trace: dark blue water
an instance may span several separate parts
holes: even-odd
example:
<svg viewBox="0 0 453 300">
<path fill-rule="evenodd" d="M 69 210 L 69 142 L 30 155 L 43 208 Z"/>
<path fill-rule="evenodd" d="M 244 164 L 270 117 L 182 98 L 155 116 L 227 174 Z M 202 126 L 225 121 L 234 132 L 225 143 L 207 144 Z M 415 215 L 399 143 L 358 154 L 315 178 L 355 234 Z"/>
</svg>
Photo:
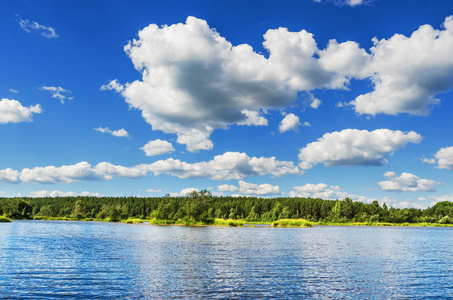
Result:
<svg viewBox="0 0 453 300">
<path fill-rule="evenodd" d="M 0 223 L 0 299 L 47 299 L 58 298 L 100 299 L 211 298 L 260 298 L 369 299 L 414 299 L 453 298 L 453 228 L 359 227 L 319 227 L 304 229 L 190 227 L 114 224 L 110 223 L 47 221 L 16 221 L 11 223 Z"/>
</svg>

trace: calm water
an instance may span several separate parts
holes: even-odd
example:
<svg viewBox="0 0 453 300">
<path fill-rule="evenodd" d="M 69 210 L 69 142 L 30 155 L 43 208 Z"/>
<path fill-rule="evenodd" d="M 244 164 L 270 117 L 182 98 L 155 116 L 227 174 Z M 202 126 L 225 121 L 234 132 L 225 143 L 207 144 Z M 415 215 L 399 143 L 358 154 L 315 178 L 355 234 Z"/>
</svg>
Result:
<svg viewBox="0 0 453 300">
<path fill-rule="evenodd" d="M 104 299 L 147 298 L 229 298 L 355 298 L 379 299 L 426 298 L 453 298 L 453 228 L 335 227 L 320 227 L 304 229 L 186 227 L 115 224 L 109 223 L 41 221 L 16 221 L 12 223 L 0 223 L 0 299 L 100 298 Z"/>
</svg>

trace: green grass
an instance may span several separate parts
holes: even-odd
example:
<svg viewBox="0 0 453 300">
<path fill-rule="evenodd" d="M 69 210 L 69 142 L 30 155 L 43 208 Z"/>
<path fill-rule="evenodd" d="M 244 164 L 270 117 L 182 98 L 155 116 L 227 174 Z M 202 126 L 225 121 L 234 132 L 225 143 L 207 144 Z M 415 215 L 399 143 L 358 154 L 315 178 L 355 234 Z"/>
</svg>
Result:
<svg viewBox="0 0 453 300">
<path fill-rule="evenodd" d="M 247 222 L 244 220 L 223 219 L 216 218 L 213 225 L 216 226 L 221 226 L 236 227 L 240 227 L 244 226 Z"/>
<path fill-rule="evenodd" d="M 126 220 L 125 223 L 128 224 L 134 224 L 143 223 L 143 220 L 142 219 L 138 219 L 130 218 Z"/>
<path fill-rule="evenodd" d="M 0 216 L 0 222 L 11 222 L 13 221 L 9 218 L 5 216 Z"/>
<path fill-rule="evenodd" d="M 149 224 L 154 225 L 169 225 L 192 226 L 207 226 L 230 227 L 241 227 L 247 224 L 249 228 L 256 224 L 268 224 L 274 227 L 309 227 L 321 225 L 328 226 L 388 226 L 411 227 L 453 227 L 453 224 L 427 223 L 399 223 L 377 222 L 346 222 L 342 223 L 338 222 L 311 222 L 304 219 L 282 219 L 272 222 L 248 222 L 242 219 L 238 220 L 217 218 L 213 219 L 208 219 L 204 221 L 196 221 L 192 219 L 165 220 L 149 219 Z M 85 218 L 79 219 L 67 217 L 34 216 L 34 220 L 74 221 L 87 221 L 110 222 L 123 222 L 127 224 L 133 224 L 142 223 L 146 220 L 135 218 L 130 218 L 126 220 L 114 219 L 109 218 L 101 219 Z M 0 222 L 9 222 L 12 220 L 4 216 L 0 216 Z"/>
<path fill-rule="evenodd" d="M 272 227 L 312 227 L 312 223 L 304 219 L 282 219 L 276 221 L 271 224 Z"/>
<path fill-rule="evenodd" d="M 255 225 L 270 225 L 274 222 L 270 221 L 247 221 L 244 223 L 248 224 Z"/>
<path fill-rule="evenodd" d="M 76 220 L 76 219 L 65 217 L 58 217 L 42 216 L 34 216 L 33 220 L 54 220 L 67 221 L 71 221 Z"/>
<path fill-rule="evenodd" d="M 86 218 L 78 219 L 80 218 L 63 217 L 59 217 L 41 216 L 35 216 L 34 215 L 33 220 L 45 220 L 62 221 L 92 221 L 96 220 L 92 218 Z"/>
<path fill-rule="evenodd" d="M 219 219 L 210 219 L 203 221 L 197 221 L 190 219 L 167 220 L 157 219 L 154 218 L 149 221 L 149 225 L 170 225 L 193 226 L 223 226 L 234 227 L 243 226 L 246 224 L 245 220 Z"/>
<path fill-rule="evenodd" d="M 336 226 L 386 226 L 407 227 L 453 227 L 453 224 L 449 224 L 429 223 L 399 223 L 377 222 L 349 222 L 345 223 L 325 222 L 314 222 L 311 224 L 315 225 Z"/>
</svg>

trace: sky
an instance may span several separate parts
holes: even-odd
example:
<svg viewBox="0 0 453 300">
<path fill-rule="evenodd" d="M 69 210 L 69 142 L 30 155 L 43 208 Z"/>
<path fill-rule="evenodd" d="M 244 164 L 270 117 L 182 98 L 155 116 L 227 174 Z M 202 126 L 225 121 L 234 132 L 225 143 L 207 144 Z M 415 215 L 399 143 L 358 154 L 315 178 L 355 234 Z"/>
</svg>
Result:
<svg viewBox="0 0 453 300">
<path fill-rule="evenodd" d="M 0 197 L 83 196 L 125 196 L 158 197 L 168 194 L 176 196 L 195 190 L 208 189 L 213 195 L 226 196 L 346 198 L 369 203 L 375 200 L 397 208 L 426 208 L 440 201 L 453 201 L 453 7 L 452 0 L 423 1 L 356 0 L 236 1 L 7 1 L 0 1 L 0 142 Z"/>
</svg>

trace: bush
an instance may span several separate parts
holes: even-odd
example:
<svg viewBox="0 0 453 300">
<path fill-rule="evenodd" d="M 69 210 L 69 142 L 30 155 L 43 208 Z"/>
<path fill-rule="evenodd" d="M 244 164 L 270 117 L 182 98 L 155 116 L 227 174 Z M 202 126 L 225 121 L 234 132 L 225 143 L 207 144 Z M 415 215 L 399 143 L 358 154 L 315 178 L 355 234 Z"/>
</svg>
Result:
<svg viewBox="0 0 453 300">
<path fill-rule="evenodd" d="M 229 226 L 233 227 L 244 226 L 244 224 L 247 223 L 243 220 L 235 220 L 229 219 L 223 220 L 225 219 L 221 219 L 215 218 L 217 219 L 214 219 L 213 225 L 218 226 Z"/>
<path fill-rule="evenodd" d="M 272 223 L 271 227 L 312 227 L 311 223 L 308 221 L 304 219 L 282 219 Z"/>
<path fill-rule="evenodd" d="M 11 222 L 11 219 L 4 216 L 0 216 L 0 222 Z"/>
<path fill-rule="evenodd" d="M 445 216 L 444 217 L 440 219 L 438 223 L 441 224 L 452 224 L 453 222 L 453 220 L 447 215 Z"/>
<path fill-rule="evenodd" d="M 125 223 L 128 224 L 132 224 L 143 223 L 143 220 L 139 219 L 136 219 L 130 218 L 126 220 Z"/>
</svg>

